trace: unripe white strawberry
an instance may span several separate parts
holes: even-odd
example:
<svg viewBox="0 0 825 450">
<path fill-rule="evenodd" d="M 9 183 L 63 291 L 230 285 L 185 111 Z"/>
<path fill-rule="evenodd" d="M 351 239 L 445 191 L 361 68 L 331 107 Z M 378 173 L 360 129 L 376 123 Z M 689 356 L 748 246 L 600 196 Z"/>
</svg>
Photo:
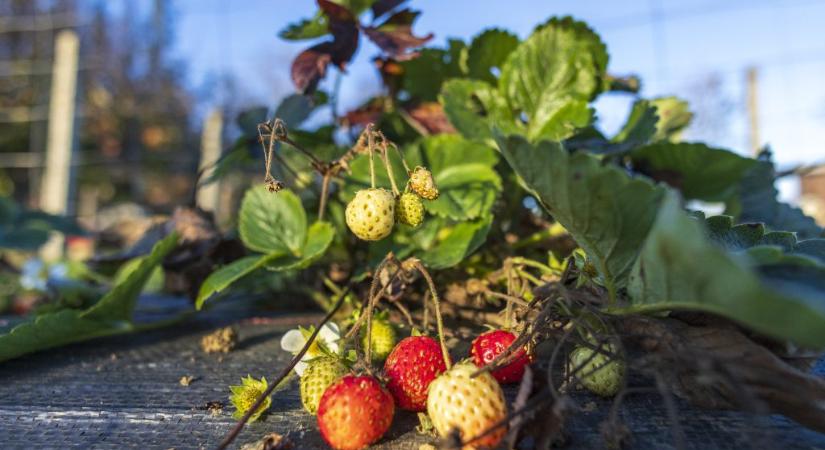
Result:
<svg viewBox="0 0 825 450">
<path fill-rule="evenodd" d="M 346 222 L 351 231 L 359 238 L 363 240 L 372 241 L 383 239 L 391 233 L 394 223 L 394 208 L 395 200 L 393 194 L 388 190 L 377 188 L 359 190 L 351 202 L 347 205 L 345 213 Z"/>
<path fill-rule="evenodd" d="M 405 192 L 400 195 L 396 201 L 396 220 L 400 223 L 408 225 L 414 228 L 418 227 L 423 223 L 424 215 L 424 207 L 423 203 L 418 195 L 409 192 Z"/>
<path fill-rule="evenodd" d="M 583 386 L 593 393 L 603 397 L 611 397 L 616 395 L 622 387 L 625 374 L 625 366 L 623 361 L 595 351 L 586 347 L 577 347 L 570 355 L 570 364 L 571 370 L 576 370 L 575 374 Z M 614 346 L 608 345 L 607 352 L 616 353 Z"/>
<path fill-rule="evenodd" d="M 327 388 L 338 379 L 347 374 L 348 370 L 346 366 L 336 357 L 321 357 L 310 361 L 300 380 L 300 392 L 303 405 L 308 412 L 312 414 L 316 413 L 321 397 Z"/>
<path fill-rule="evenodd" d="M 439 192 L 434 180 L 431 172 L 424 167 L 418 166 L 409 175 L 409 185 L 412 190 L 421 197 L 428 200 L 434 200 L 438 198 Z"/>
<path fill-rule="evenodd" d="M 507 417 L 507 409 L 502 389 L 494 377 L 487 372 L 482 373 L 474 378 L 470 376 L 479 370 L 474 364 L 467 362 L 458 364 L 438 377 L 430 384 L 427 401 L 427 411 L 434 427 L 440 436 L 447 437 L 454 429 L 459 431 L 462 441 L 469 443 L 463 449 L 495 448 L 504 437 L 507 431 L 506 424 L 478 439 L 474 439 Z"/>
</svg>

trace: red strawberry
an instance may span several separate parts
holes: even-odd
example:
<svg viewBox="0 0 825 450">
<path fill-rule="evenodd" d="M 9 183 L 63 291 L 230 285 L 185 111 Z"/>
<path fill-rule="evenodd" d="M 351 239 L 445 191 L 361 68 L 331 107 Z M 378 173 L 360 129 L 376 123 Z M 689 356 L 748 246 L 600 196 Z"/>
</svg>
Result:
<svg viewBox="0 0 825 450">
<path fill-rule="evenodd" d="M 439 343 L 434 338 L 423 336 L 412 336 L 401 340 L 392 351 L 385 362 L 384 372 L 388 381 L 387 386 L 399 407 L 408 411 L 425 411 L 429 385 L 435 378 L 446 370 Z"/>
<path fill-rule="evenodd" d="M 374 377 L 366 376 L 346 375 L 328 387 L 321 398 L 317 414 L 317 419 L 321 435 L 330 446 L 337 450 L 356 450 L 364 448 L 380 439 L 391 425 L 394 413 L 394 405 L 392 397 Z"/>
<path fill-rule="evenodd" d="M 502 353 L 516 340 L 516 336 L 512 333 L 504 330 L 493 330 L 482 334 L 473 341 L 471 349 L 471 355 L 476 366 L 482 367 L 494 360 L 498 355 Z M 531 357 L 523 347 L 517 351 L 515 359 L 507 365 L 492 371 L 492 374 L 499 383 L 518 383 L 522 378 L 526 367 L 531 361 Z"/>
</svg>

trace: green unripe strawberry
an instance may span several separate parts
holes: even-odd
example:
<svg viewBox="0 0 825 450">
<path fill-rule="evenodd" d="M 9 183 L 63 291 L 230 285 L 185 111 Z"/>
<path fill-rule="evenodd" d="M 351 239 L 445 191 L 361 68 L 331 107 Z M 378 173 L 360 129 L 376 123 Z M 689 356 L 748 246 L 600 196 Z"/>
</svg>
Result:
<svg viewBox="0 0 825 450">
<path fill-rule="evenodd" d="M 428 200 L 434 200 L 438 198 L 439 192 L 431 172 L 424 167 L 418 166 L 409 174 L 409 185 L 412 190 L 421 197 Z"/>
<path fill-rule="evenodd" d="M 424 205 L 419 196 L 413 193 L 408 192 L 404 192 L 397 198 L 395 206 L 396 220 L 400 223 L 408 225 L 414 228 L 418 227 L 423 223 L 424 215 Z"/>
<path fill-rule="evenodd" d="M 309 413 L 313 414 L 317 411 L 320 400 L 326 389 L 335 381 L 348 373 L 348 369 L 338 358 L 332 357 L 321 357 L 310 361 L 300 380 L 300 387 L 301 399 L 304 407 Z"/>
<path fill-rule="evenodd" d="M 371 323 L 371 358 L 373 362 L 380 362 L 385 360 L 397 343 L 397 334 L 395 329 L 389 321 L 382 317 L 373 317 Z M 361 345 L 364 350 L 367 346 L 367 339 L 366 326 L 361 328 Z"/>
<path fill-rule="evenodd" d="M 363 240 L 372 241 L 383 239 L 391 233 L 395 219 L 395 198 L 390 191 L 378 188 L 371 188 L 358 191 L 353 199 L 347 206 L 345 212 L 346 223 L 352 232 L 359 238 Z"/>
<path fill-rule="evenodd" d="M 591 392 L 603 397 L 611 397 L 616 395 L 622 387 L 625 374 L 625 366 L 624 362 L 586 347 L 578 347 L 570 354 L 570 361 L 571 371 L 581 366 L 575 373 L 582 385 Z M 606 351 L 615 354 L 615 346 L 608 345 Z"/>
</svg>

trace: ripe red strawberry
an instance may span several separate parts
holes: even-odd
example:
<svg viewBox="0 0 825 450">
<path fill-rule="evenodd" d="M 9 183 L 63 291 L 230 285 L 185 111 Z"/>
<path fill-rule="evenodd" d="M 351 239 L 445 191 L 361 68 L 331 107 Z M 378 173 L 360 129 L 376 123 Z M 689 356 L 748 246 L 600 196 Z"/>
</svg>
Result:
<svg viewBox="0 0 825 450">
<path fill-rule="evenodd" d="M 482 367 L 494 360 L 498 355 L 502 353 L 516 340 L 516 336 L 512 333 L 504 330 L 493 330 L 482 334 L 473 341 L 471 349 L 471 355 L 476 366 Z M 500 383 L 516 383 L 520 381 L 524 375 L 525 367 L 533 360 L 527 352 L 525 348 L 517 350 L 515 359 L 510 363 L 491 372 L 494 378 Z"/>
<path fill-rule="evenodd" d="M 366 376 L 346 375 L 331 385 L 324 393 L 320 401 L 317 414 L 317 420 L 322 437 L 335 450 L 356 450 L 364 448 L 379 440 L 390 427 L 394 413 L 394 405 L 392 397 L 374 377 Z"/>
<path fill-rule="evenodd" d="M 392 394 L 398 407 L 407 410 L 420 412 L 425 410 L 429 385 L 435 378 L 446 370 L 445 364 L 439 344 L 435 339 L 425 336 L 411 336 L 400 341 L 390 354 L 385 362 L 384 371 L 387 381 L 387 387 Z"/>
</svg>

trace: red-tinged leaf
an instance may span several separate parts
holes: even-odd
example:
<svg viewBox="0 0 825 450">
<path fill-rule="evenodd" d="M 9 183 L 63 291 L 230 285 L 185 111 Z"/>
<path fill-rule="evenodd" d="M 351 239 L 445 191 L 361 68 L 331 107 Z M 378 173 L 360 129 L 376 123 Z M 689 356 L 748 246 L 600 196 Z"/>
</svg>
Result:
<svg viewBox="0 0 825 450">
<path fill-rule="evenodd" d="M 425 102 L 414 106 L 404 108 L 412 119 L 431 134 L 452 133 L 457 132 L 448 119 L 441 104 L 434 102 Z"/>
<path fill-rule="evenodd" d="M 381 25 L 369 27 L 363 27 L 364 32 L 367 36 L 372 41 L 387 54 L 398 60 L 405 60 L 415 56 L 415 54 L 407 52 L 411 49 L 420 47 L 433 37 L 432 33 L 422 37 L 417 37 L 412 34 L 412 24 L 419 14 L 419 12 L 406 9 L 396 13 L 390 17 Z"/>
<path fill-rule="evenodd" d="M 379 121 L 381 117 L 385 112 L 386 98 L 382 97 L 375 97 L 365 103 L 357 108 L 346 113 L 341 119 L 342 126 L 350 127 L 365 126 L 370 123 L 375 123 Z"/>
<path fill-rule="evenodd" d="M 373 15 L 373 19 L 380 17 L 396 8 L 408 0 L 377 0 L 371 7 Z"/>
<path fill-rule="evenodd" d="M 330 21 L 347 22 L 354 22 L 356 17 L 344 6 L 328 0 L 317 0 L 318 5 L 321 10 L 328 17 Z"/>
<path fill-rule="evenodd" d="M 330 29 L 334 38 L 330 52 L 333 63 L 339 68 L 344 69 L 347 64 L 352 58 L 358 46 L 359 36 L 359 31 L 355 23 L 330 23 Z"/>
<path fill-rule="evenodd" d="M 327 67 L 332 60 L 333 43 L 329 42 L 325 42 L 309 48 L 298 55 L 292 63 L 291 71 L 291 75 L 293 82 L 298 90 L 303 93 L 310 93 L 314 91 L 320 79 L 324 77 Z"/>
</svg>

